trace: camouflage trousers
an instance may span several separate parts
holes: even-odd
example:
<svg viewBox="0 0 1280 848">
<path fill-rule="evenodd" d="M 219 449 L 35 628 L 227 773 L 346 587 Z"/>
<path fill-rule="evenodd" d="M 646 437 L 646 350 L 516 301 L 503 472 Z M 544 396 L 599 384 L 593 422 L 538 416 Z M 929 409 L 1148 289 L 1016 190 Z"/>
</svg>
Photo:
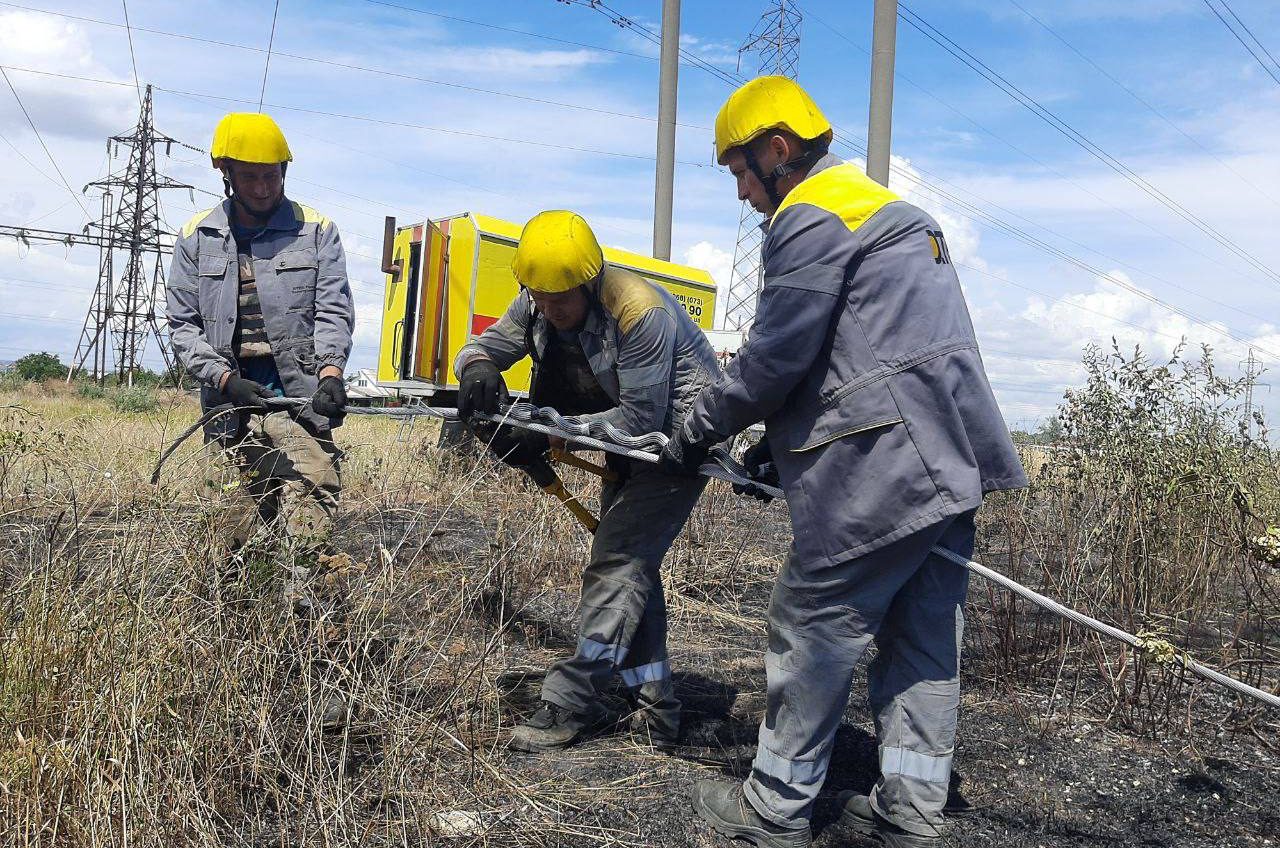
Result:
<svg viewBox="0 0 1280 848">
<path fill-rule="evenodd" d="M 330 438 L 318 436 L 285 412 L 249 416 L 242 434 L 229 448 L 232 461 L 217 471 L 227 480 L 221 490 L 233 501 L 226 512 L 230 525 L 221 531 L 235 553 L 251 545 L 260 527 L 272 541 L 285 543 L 285 596 L 300 612 L 316 607 L 319 602 L 316 572 L 331 560 L 329 545 L 340 496 L 340 452 Z"/>
</svg>

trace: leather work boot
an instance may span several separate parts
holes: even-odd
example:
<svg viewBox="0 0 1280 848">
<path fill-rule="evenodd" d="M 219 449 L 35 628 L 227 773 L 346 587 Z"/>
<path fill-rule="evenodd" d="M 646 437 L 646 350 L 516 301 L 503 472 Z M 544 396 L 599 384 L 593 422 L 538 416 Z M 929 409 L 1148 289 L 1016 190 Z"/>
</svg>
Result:
<svg viewBox="0 0 1280 848">
<path fill-rule="evenodd" d="M 785 828 L 760 817 L 745 799 L 741 784 L 712 780 L 702 780 L 693 785 L 692 800 L 695 811 L 720 834 L 728 838 L 744 840 L 760 848 L 810 848 L 813 839 L 808 824 L 797 828 Z"/>
<path fill-rule="evenodd" d="M 843 807 L 839 823 L 860 834 L 877 838 L 889 848 L 932 848 L 944 844 L 941 835 L 923 836 L 906 831 L 880 816 L 871 806 L 868 796 L 849 791 L 840 793 L 838 797 Z"/>
<path fill-rule="evenodd" d="M 578 714 L 545 700 L 539 709 L 527 720 L 515 728 L 509 747 L 514 750 L 531 753 L 559 750 L 574 745 L 598 731 L 608 723 L 609 715 L 601 705 L 593 703 L 588 713 Z"/>
</svg>

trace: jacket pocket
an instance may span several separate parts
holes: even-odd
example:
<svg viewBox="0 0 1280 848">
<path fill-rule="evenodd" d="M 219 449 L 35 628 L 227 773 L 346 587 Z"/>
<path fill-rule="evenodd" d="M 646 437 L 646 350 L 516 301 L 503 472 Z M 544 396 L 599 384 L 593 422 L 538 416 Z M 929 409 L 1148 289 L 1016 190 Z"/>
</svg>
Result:
<svg viewBox="0 0 1280 848">
<path fill-rule="evenodd" d="M 205 255 L 200 257 L 197 269 L 199 296 L 199 309 L 201 318 L 207 323 L 218 319 L 217 308 L 230 259 L 224 255 Z"/>
<path fill-rule="evenodd" d="M 789 449 L 793 452 L 809 451 L 845 437 L 902 423 L 903 419 L 889 386 L 887 375 L 875 381 L 846 392 L 839 393 L 835 399 L 823 404 L 807 404 L 792 413 L 788 434 Z"/>
<path fill-rule="evenodd" d="M 314 306 L 318 269 L 317 255 L 313 248 L 286 251 L 279 254 L 272 260 L 271 267 L 279 284 L 279 290 L 284 299 L 287 310 L 291 312 L 309 312 L 314 310 Z"/>
</svg>

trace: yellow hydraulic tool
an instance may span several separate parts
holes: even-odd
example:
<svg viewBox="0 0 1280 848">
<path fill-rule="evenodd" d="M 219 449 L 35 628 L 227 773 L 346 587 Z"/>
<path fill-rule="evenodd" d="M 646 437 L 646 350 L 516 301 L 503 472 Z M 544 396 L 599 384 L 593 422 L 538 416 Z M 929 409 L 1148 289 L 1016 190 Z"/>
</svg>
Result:
<svg viewBox="0 0 1280 848">
<path fill-rule="evenodd" d="M 594 534 L 599 524 L 598 519 L 571 493 L 566 489 L 561 479 L 547 459 L 543 457 L 537 461 L 524 466 L 523 469 L 536 484 L 545 492 L 557 498 L 578 520 L 588 531 Z"/>
<path fill-rule="evenodd" d="M 617 481 L 618 477 L 616 473 L 604 466 L 592 463 L 566 450 L 558 448 L 552 448 L 549 453 L 551 459 L 562 464 L 574 467 L 600 477 L 607 482 Z"/>
</svg>

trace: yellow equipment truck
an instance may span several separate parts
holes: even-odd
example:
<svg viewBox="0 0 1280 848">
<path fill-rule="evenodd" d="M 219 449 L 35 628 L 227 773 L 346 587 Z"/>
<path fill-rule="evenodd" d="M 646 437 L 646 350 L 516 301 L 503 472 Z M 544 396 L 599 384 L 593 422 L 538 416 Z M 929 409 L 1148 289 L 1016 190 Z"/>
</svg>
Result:
<svg viewBox="0 0 1280 848">
<path fill-rule="evenodd" d="M 385 282 L 377 383 L 411 397 L 433 397 L 433 403 L 453 405 L 459 380 L 451 365 L 461 347 L 499 319 L 520 290 L 509 267 L 522 229 L 518 224 L 475 213 L 462 214 L 397 228 L 394 218 L 387 217 L 382 260 Z M 707 331 L 713 327 L 716 288 L 707 271 L 604 246 L 605 259 L 611 263 L 633 271 L 670 291 L 685 307 L 696 324 Z M 527 357 L 505 374 L 510 392 L 527 396 L 532 363 Z"/>
</svg>

